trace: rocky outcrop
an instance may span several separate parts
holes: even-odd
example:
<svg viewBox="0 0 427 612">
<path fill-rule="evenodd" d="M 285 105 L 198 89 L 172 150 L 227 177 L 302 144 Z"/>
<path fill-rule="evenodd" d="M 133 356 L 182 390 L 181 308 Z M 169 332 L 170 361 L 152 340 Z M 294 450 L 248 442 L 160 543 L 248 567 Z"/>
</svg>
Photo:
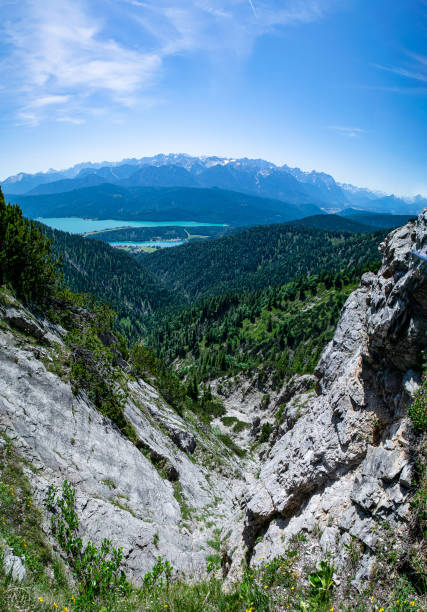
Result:
<svg viewBox="0 0 427 612">
<path fill-rule="evenodd" d="M 235 529 L 229 545 L 240 552 L 234 555 L 230 576 L 238 575 L 243 559 L 255 565 L 262 559 L 283 555 L 293 537 L 302 532 L 309 542 L 300 562 L 313 564 L 328 552 L 338 570 L 348 563 L 349 540 L 353 538 L 362 546 L 363 552 L 353 574 L 355 587 L 370 573 L 381 532 L 379 525 L 385 521 L 393 526 L 397 538 L 404 536 L 409 512 L 408 497 L 411 484 L 411 428 L 405 416 L 411 396 L 418 386 L 421 349 L 427 348 L 427 283 L 426 266 L 411 253 L 427 246 L 427 210 L 416 221 L 392 232 L 381 246 L 382 265 L 377 275 L 370 273 L 364 275 L 359 288 L 347 300 L 333 339 L 323 352 L 315 373 L 317 378 L 316 393 L 304 393 L 295 385 L 295 395 L 284 389 L 280 402 L 285 402 L 280 433 L 265 459 L 257 481 L 238 500 L 244 512 L 244 524 Z M 297 418 L 295 404 L 300 407 Z"/>
<path fill-rule="evenodd" d="M 223 528 L 223 534 L 230 534 L 221 551 L 230 580 L 240 574 L 244 560 L 255 566 L 264 559 L 283 555 L 299 541 L 300 555 L 295 563 L 302 569 L 329 555 L 339 575 L 347 574 L 358 588 L 373 569 L 376 551 L 386 535 L 382 525 L 388 524 L 399 542 L 407 532 L 413 466 L 411 457 L 412 429 L 405 416 L 409 402 L 420 382 L 420 351 L 427 346 L 427 266 L 411 254 L 427 245 L 427 210 L 418 220 L 392 232 L 381 246 L 383 261 L 378 274 L 364 274 L 359 288 L 348 298 L 332 341 L 325 347 L 314 376 L 293 377 L 278 395 L 242 377 L 239 381 L 215 381 L 211 388 L 224 399 L 228 416 L 213 422 L 212 428 L 200 424 L 190 412 L 183 419 L 165 402 L 151 384 L 128 373 L 113 335 L 105 334 L 100 340 L 116 352 L 127 394 L 125 415 L 138 437 L 135 445 L 108 419 L 101 415 L 82 392 L 74 396 L 68 376 L 70 353 L 65 341 L 65 330 L 27 310 L 10 296 L 0 293 L 0 430 L 6 433 L 23 459 L 40 508 L 49 485 L 69 480 L 75 488 L 83 539 L 100 543 L 105 536 L 123 548 L 127 575 L 138 583 L 160 554 L 186 575 L 194 577 L 204 570 L 214 528 Z M 229 433 L 240 446 L 251 448 L 266 423 L 273 427 L 273 437 L 243 462 L 226 450 L 215 434 L 215 429 Z M 15 572 L 21 567 L 16 559 L 10 559 Z"/>
<path fill-rule="evenodd" d="M 216 437 L 200 431 L 195 421 L 184 420 L 168 406 L 155 389 L 143 380 L 124 375 L 128 393 L 125 415 L 135 429 L 138 440 L 137 446 L 128 440 L 111 421 L 100 414 L 83 393 L 74 395 L 66 375 L 67 349 L 53 325 L 47 331 L 42 320 L 36 321 L 10 296 L 3 295 L 3 304 L 0 308 L 0 430 L 8 435 L 16 450 L 25 460 L 24 469 L 34 489 L 34 498 L 41 509 L 49 485 L 60 487 L 66 478 L 76 489 L 77 510 L 83 538 L 99 545 L 105 536 L 123 548 L 125 568 L 129 577 L 138 582 L 160 555 L 183 573 L 194 576 L 204 570 L 213 530 L 231 519 L 231 495 L 227 481 L 214 469 L 208 469 L 204 464 L 223 465 L 235 478 L 238 474 L 235 460 L 228 459 L 228 453 Z M 18 322 L 28 320 L 32 323 L 24 327 Z M 43 340 L 48 332 L 50 340 L 48 344 Z M 13 574 L 20 571 L 16 561 Z M 46 515 L 46 533 L 49 528 Z"/>
<path fill-rule="evenodd" d="M 3 567 L 6 575 L 10 577 L 13 581 L 21 582 L 25 579 L 26 575 L 25 563 L 25 559 L 22 559 L 18 556 L 14 555 L 13 550 L 6 544 L 7 543 L 0 538 L 0 553 L 2 556 Z"/>
</svg>

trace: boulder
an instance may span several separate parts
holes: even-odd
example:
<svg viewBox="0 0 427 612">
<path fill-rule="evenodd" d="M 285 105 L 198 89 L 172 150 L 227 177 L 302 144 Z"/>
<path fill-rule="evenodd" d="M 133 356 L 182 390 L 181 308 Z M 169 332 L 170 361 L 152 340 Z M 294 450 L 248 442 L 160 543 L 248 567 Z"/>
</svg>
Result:
<svg viewBox="0 0 427 612">
<path fill-rule="evenodd" d="M 39 340 L 43 339 L 45 335 L 44 330 L 40 327 L 36 321 L 29 316 L 22 310 L 18 310 L 15 308 L 7 308 L 4 315 L 4 318 L 9 325 L 14 328 Z"/>
<path fill-rule="evenodd" d="M 19 557 L 15 555 L 10 547 L 3 541 L 0 544 L 3 549 L 3 565 L 6 575 L 10 575 L 12 579 L 17 582 L 21 582 L 25 579 L 26 575 L 26 569 L 23 560 Z"/>
<path fill-rule="evenodd" d="M 192 454 L 196 447 L 196 440 L 194 436 L 189 432 L 184 430 L 178 429 L 171 429 L 171 439 L 179 448 L 185 452 Z"/>
</svg>

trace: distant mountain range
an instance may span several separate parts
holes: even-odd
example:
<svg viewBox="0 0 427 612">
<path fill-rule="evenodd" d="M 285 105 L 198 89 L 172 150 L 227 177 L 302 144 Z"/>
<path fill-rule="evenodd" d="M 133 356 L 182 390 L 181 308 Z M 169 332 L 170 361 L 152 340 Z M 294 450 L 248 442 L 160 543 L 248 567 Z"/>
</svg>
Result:
<svg viewBox="0 0 427 612">
<path fill-rule="evenodd" d="M 216 157 L 194 157 L 183 154 L 160 155 L 138 159 L 126 159 L 120 162 L 82 163 L 63 171 L 51 171 L 31 175 L 22 173 L 8 178 L 1 185 L 9 199 L 16 200 L 18 196 L 49 196 L 98 187 L 107 183 L 125 189 L 142 187 L 210 189 L 215 188 L 285 202 L 290 205 L 313 205 L 318 208 L 304 214 L 314 214 L 320 209 L 326 212 L 336 212 L 349 208 L 373 212 L 411 215 L 418 212 L 427 205 L 427 199 L 420 196 L 410 199 L 404 199 L 337 182 L 332 176 L 321 172 L 307 172 L 285 165 L 279 166 L 261 159 L 235 159 Z"/>
</svg>

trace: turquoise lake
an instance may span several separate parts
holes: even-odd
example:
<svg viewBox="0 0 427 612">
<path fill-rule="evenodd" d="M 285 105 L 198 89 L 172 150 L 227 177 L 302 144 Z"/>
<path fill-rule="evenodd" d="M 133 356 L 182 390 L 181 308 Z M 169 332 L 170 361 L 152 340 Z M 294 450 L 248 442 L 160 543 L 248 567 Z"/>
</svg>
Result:
<svg viewBox="0 0 427 612">
<path fill-rule="evenodd" d="M 38 218 L 37 220 L 52 228 L 72 233 L 80 234 L 102 230 L 129 227 L 153 227 L 176 226 L 186 227 L 209 226 L 216 226 L 221 227 L 226 224 L 203 223 L 194 221 L 138 221 L 116 220 L 112 219 L 102 220 L 88 219 L 73 217 L 67 217 L 65 218 Z"/>
</svg>

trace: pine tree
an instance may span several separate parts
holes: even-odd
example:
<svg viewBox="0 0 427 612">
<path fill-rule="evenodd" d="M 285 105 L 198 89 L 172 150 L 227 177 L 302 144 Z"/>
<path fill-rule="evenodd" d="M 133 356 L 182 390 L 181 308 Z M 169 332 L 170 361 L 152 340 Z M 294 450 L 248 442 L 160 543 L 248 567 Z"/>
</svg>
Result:
<svg viewBox="0 0 427 612">
<path fill-rule="evenodd" d="M 3 194 L 0 188 L 0 282 L 8 284 L 15 290 L 18 296 L 29 302 L 46 303 L 53 296 L 60 279 L 58 272 L 58 262 L 51 253 L 51 241 L 46 238 L 38 224 L 23 217 L 21 209 L 16 205 L 6 204 Z"/>
</svg>

